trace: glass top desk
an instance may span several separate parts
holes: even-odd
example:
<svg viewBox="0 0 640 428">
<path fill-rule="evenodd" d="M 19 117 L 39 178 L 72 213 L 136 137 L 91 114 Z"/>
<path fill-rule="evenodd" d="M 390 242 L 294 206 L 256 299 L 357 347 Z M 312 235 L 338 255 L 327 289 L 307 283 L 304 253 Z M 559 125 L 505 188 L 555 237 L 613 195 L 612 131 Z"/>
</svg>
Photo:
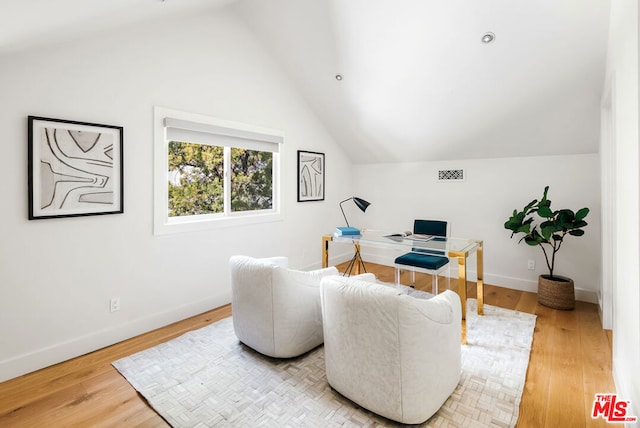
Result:
<svg viewBox="0 0 640 428">
<path fill-rule="evenodd" d="M 400 249 L 409 253 L 413 248 L 442 251 L 451 259 L 458 259 L 458 293 L 461 299 L 462 313 L 462 318 L 466 319 L 466 305 L 467 295 L 466 280 L 467 276 L 466 267 L 467 257 L 475 251 L 477 259 L 477 307 L 478 315 L 483 315 L 483 242 L 479 240 L 463 238 L 429 236 L 422 238 L 411 236 L 407 237 L 391 236 L 385 232 L 363 230 L 362 235 L 337 237 L 333 235 L 323 235 L 322 240 L 322 267 L 328 267 L 329 259 L 329 242 L 353 242 L 358 260 L 356 264 L 356 273 L 360 273 L 359 268 L 362 263 L 360 256 L 360 246 L 371 247 Z"/>
</svg>

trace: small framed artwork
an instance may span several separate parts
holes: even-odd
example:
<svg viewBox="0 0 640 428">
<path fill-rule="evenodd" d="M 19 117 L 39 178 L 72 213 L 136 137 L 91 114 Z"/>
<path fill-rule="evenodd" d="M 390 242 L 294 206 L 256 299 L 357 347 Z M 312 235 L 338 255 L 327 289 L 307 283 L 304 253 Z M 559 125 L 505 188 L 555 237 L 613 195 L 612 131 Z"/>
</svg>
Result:
<svg viewBox="0 0 640 428">
<path fill-rule="evenodd" d="M 325 199 L 325 157 L 324 153 L 304 151 L 298 150 L 298 196 L 297 198 L 298 202 L 315 201 L 320 201 Z"/>
<path fill-rule="evenodd" d="M 123 127 L 40 117 L 28 116 L 28 164 L 29 220 L 41 219 L 123 213 Z"/>
</svg>

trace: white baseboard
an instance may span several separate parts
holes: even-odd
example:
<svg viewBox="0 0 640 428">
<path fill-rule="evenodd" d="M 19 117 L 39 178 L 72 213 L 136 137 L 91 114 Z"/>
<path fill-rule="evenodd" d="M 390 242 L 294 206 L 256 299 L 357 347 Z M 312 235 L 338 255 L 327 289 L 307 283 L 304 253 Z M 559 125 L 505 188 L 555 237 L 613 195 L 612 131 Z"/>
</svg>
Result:
<svg viewBox="0 0 640 428">
<path fill-rule="evenodd" d="M 8 380 L 91 352 L 153 330 L 224 305 L 230 302 L 230 293 L 221 293 L 220 294 L 159 313 L 144 317 L 119 325 L 111 327 L 66 341 L 0 361 L 0 382 Z"/>
<path fill-rule="evenodd" d="M 507 288 L 535 293 L 537 293 L 537 281 L 503 276 L 485 273 L 484 278 L 485 283 Z M 598 304 L 598 294 L 596 291 L 575 287 L 575 300 L 589 303 Z M 472 272 L 468 275 L 476 277 L 476 272 Z"/>
</svg>

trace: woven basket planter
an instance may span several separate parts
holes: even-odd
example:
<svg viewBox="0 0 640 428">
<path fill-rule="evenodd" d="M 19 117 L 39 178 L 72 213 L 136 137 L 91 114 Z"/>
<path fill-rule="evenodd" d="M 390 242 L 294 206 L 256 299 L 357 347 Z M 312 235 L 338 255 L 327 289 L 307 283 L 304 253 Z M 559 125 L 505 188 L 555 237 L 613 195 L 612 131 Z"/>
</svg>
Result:
<svg viewBox="0 0 640 428">
<path fill-rule="evenodd" d="M 561 280 L 549 279 L 549 275 L 540 275 L 538 281 L 538 302 L 543 305 L 551 308 L 563 310 L 572 310 L 575 306 L 575 302 L 574 281 L 569 278 L 555 276 L 553 277 Z"/>
</svg>

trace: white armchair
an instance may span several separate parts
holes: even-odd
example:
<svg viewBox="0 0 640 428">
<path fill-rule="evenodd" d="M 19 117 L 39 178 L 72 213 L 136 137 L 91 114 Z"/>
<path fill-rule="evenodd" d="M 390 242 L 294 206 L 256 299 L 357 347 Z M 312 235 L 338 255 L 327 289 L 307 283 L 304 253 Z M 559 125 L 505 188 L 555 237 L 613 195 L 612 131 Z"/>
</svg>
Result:
<svg viewBox="0 0 640 428">
<path fill-rule="evenodd" d="M 407 424 L 423 423 L 436 412 L 456 388 L 461 374 L 461 304 L 458 294 L 449 290 L 429 299 L 416 298 L 390 286 L 354 279 L 348 280 L 339 276 L 323 278 L 321 285 L 326 373 L 329 384 L 338 392 L 363 407 L 392 420 Z"/>
<path fill-rule="evenodd" d="M 335 267 L 307 272 L 287 269 L 287 257 L 279 257 L 258 259 L 245 256 L 233 256 L 230 260 L 232 291 L 232 314 L 234 330 L 239 340 L 260 353 L 273 357 L 286 358 L 298 356 L 323 343 L 322 317 L 320 303 L 320 281 L 323 276 L 339 274 Z"/>
</svg>

